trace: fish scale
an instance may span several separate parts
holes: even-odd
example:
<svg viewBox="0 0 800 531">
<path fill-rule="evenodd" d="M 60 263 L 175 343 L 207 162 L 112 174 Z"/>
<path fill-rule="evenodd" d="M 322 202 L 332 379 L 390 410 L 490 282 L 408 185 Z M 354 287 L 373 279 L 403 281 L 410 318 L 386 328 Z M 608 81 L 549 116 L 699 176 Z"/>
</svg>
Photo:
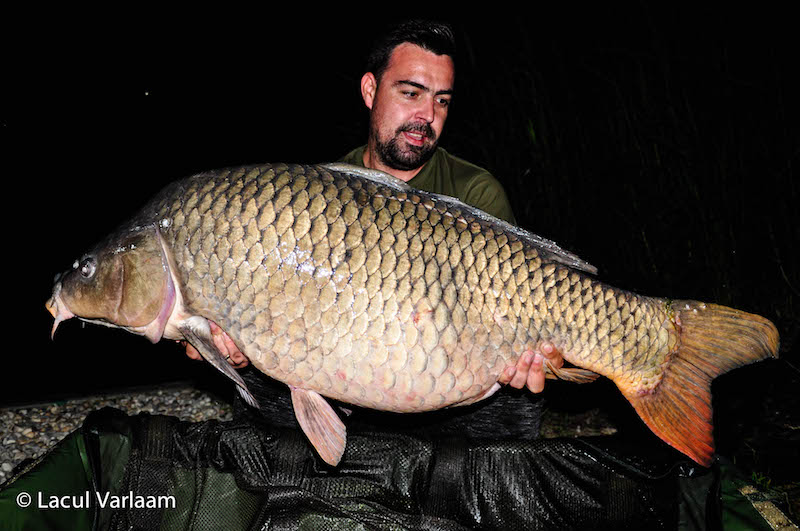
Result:
<svg viewBox="0 0 800 531">
<path fill-rule="evenodd" d="M 612 287 L 593 278 L 594 268 L 552 243 L 450 198 L 415 190 L 385 174 L 343 165 L 312 166 L 275 164 L 226 169 L 199 174 L 168 186 L 133 219 L 88 253 L 56 282 L 48 307 L 58 323 L 73 316 L 123 327 L 156 341 L 163 337 L 189 340 L 208 361 L 234 381 L 248 404 L 257 405 L 244 382 L 223 356 L 207 321 L 216 322 L 260 371 L 289 385 L 297 420 L 323 459 L 336 465 L 344 452 L 345 427 L 322 396 L 365 407 L 398 412 L 422 411 L 472 403 L 492 395 L 502 372 L 542 341 L 551 341 L 574 368 L 545 367 L 549 376 L 585 383 L 601 375 L 611 378 L 655 434 L 702 464 L 709 464 L 713 450 L 710 384 L 714 377 L 733 368 L 777 354 L 778 336 L 773 324 L 762 317 L 711 304 L 646 297 Z"/>
<path fill-rule="evenodd" d="M 538 252 L 517 239 L 445 208 L 437 209 L 434 201 L 417 193 L 398 192 L 346 175 L 289 166 L 204 175 L 171 204 L 165 203 L 156 216 L 177 221 L 163 235 L 175 249 L 188 240 L 178 264 L 180 276 L 186 279 L 186 305 L 220 323 L 257 367 L 269 375 L 293 385 L 307 385 L 306 379 L 327 383 L 332 375 L 316 376 L 323 366 L 306 361 L 306 351 L 314 351 L 311 361 L 336 356 L 334 378 L 346 377 L 333 394 L 326 388 L 315 389 L 327 396 L 369 407 L 399 411 L 426 410 L 470 400 L 491 388 L 504 368 L 515 363 L 518 353 L 542 339 L 554 341 L 568 358 L 611 367 L 627 353 L 608 356 L 620 342 L 610 343 L 610 320 L 623 324 L 618 312 L 608 316 L 604 304 L 595 309 L 591 298 L 586 309 L 571 304 L 584 279 L 564 266 L 542 262 Z M 432 383 L 451 369 L 460 337 L 473 336 L 463 369 L 437 387 Z M 406 371 L 411 378 L 397 389 L 397 378 L 384 377 L 368 392 L 375 379 L 351 375 L 388 371 Z M 592 334 L 582 338 L 578 327 L 570 334 L 570 324 L 583 321 L 584 311 L 593 311 Z M 396 314 L 401 326 L 386 334 L 385 322 L 375 321 L 376 314 Z M 541 329 L 519 326 L 524 311 L 527 323 L 543 323 Z M 254 277 L 265 270 L 269 279 L 266 287 Z M 532 305 L 526 305 L 522 291 L 532 292 Z M 269 326 L 254 315 L 269 314 Z M 470 385 L 456 385 L 456 377 L 463 377 Z M 256 227 L 261 239 L 253 252 Z M 277 343 L 264 335 L 286 337 Z M 249 231 L 250 246 L 242 241 Z M 232 307 L 225 301 L 243 301 Z M 195 220 L 182 227 L 180 220 Z M 330 301 L 321 305 L 325 293 Z M 263 352 L 269 343 L 273 352 Z"/>
</svg>

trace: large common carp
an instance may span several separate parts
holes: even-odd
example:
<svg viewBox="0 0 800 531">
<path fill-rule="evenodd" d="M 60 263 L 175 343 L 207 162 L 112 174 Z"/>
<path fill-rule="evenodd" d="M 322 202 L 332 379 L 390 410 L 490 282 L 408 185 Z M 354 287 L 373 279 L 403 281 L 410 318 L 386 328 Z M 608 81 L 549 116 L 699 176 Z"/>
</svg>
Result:
<svg viewBox="0 0 800 531">
<path fill-rule="evenodd" d="M 423 411 L 472 403 L 493 394 L 502 371 L 540 341 L 551 341 L 574 367 L 548 370 L 565 380 L 588 381 L 600 374 L 612 380 L 655 434 L 702 465 L 709 465 L 713 452 L 710 380 L 736 367 L 778 354 L 778 330 L 763 317 L 712 304 L 647 297 L 605 285 L 592 277 L 595 268 L 550 242 L 449 198 L 415 190 L 386 174 L 344 165 L 261 165 L 201 173 L 169 185 L 131 220 L 82 257 L 57 280 L 47 307 L 55 318 L 53 333 L 61 320 L 73 317 L 123 328 L 157 341 L 163 338 L 188 340 L 208 361 L 234 381 L 249 404 L 257 405 L 240 376 L 223 358 L 210 332 L 209 320 L 218 324 L 258 370 L 289 385 L 297 420 L 323 460 L 338 464 L 345 447 L 345 426 L 323 396 L 365 407 L 398 412 Z"/>
</svg>

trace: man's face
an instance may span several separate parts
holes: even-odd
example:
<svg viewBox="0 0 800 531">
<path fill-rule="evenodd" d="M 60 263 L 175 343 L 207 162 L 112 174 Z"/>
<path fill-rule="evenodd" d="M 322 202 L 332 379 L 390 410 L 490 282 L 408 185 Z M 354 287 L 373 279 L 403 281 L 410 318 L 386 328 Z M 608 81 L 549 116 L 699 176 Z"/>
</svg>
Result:
<svg viewBox="0 0 800 531">
<path fill-rule="evenodd" d="M 405 43 L 398 46 L 393 52 L 387 68 L 379 81 L 372 97 L 365 95 L 365 101 L 371 110 L 370 121 L 370 139 L 381 162 L 394 169 L 408 171 L 421 167 L 432 156 L 446 120 L 454 83 L 454 64 L 449 56 L 435 54 L 415 45 Z"/>
</svg>

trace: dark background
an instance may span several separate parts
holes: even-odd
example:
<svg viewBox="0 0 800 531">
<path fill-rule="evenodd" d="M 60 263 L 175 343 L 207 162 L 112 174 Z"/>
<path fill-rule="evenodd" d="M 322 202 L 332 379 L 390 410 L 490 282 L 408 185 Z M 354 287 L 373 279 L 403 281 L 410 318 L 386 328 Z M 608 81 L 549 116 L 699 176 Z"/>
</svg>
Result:
<svg viewBox="0 0 800 531">
<path fill-rule="evenodd" d="M 593 10 L 569 6 L 559 13 L 510 13 L 453 19 L 459 39 L 455 101 L 441 143 L 447 150 L 491 170 L 507 189 L 520 225 L 560 243 L 599 268 L 599 277 L 613 285 L 652 295 L 712 301 L 759 313 L 775 321 L 782 334 L 782 358 L 722 377 L 715 391 L 715 408 L 736 411 L 732 429 L 769 411 L 795 411 L 800 307 L 800 224 L 797 168 L 800 149 L 796 36 L 791 32 L 789 13 L 769 10 L 731 12 L 730 7 L 648 7 L 644 2 Z M 385 16 L 312 18 L 305 12 L 267 18 L 244 13 L 238 18 L 206 12 L 202 21 L 142 12 L 101 16 L 102 23 L 82 23 L 74 12 L 41 25 L 28 19 L 17 37 L 8 37 L 0 126 L 2 136 L 7 294 L 0 406 L 183 380 L 231 388 L 210 366 L 188 360 L 174 343 L 149 344 L 144 338 L 71 320 L 61 326 L 53 343 L 48 336 L 53 320 L 44 308 L 54 274 L 69 267 L 80 253 L 126 218 L 168 182 L 201 170 L 257 162 L 321 162 L 333 160 L 366 141 L 367 113 L 358 91 L 367 47 Z M 592 386 L 551 386 L 556 401 L 583 395 L 583 408 L 597 405 Z"/>
</svg>

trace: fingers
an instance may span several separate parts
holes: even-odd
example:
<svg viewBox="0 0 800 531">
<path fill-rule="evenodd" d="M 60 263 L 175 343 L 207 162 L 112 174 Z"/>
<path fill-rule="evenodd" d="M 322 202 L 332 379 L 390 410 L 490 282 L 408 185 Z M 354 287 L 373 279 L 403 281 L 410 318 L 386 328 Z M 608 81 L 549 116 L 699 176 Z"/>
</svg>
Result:
<svg viewBox="0 0 800 531">
<path fill-rule="evenodd" d="M 534 360 L 527 375 L 526 385 L 531 392 L 535 393 L 539 393 L 544 390 L 545 380 L 545 374 L 544 365 L 545 361 L 553 367 L 558 368 L 563 367 L 563 358 L 561 354 L 551 342 L 544 342 L 539 345 L 535 352 Z"/>
<path fill-rule="evenodd" d="M 552 343 L 548 342 L 544 342 L 539 346 L 538 352 L 548 361 L 550 365 L 556 368 L 561 368 L 563 365 L 563 358 L 561 354 L 555 347 Z"/>
<path fill-rule="evenodd" d="M 185 347 L 186 351 L 186 355 L 190 358 L 196 360 L 200 360 L 203 358 L 198 351 L 190 344 L 186 341 L 179 341 L 180 344 Z"/>
<path fill-rule="evenodd" d="M 507 366 L 498 379 L 498 382 L 503 385 L 509 384 L 516 372 L 516 366 Z"/>
<path fill-rule="evenodd" d="M 505 385 L 507 384 L 520 389 L 525 383 L 530 366 L 533 359 L 533 352 L 530 350 L 526 350 L 518 360 L 516 365 L 507 367 L 498 379 L 498 383 Z"/>
<path fill-rule="evenodd" d="M 507 367 L 498 380 L 498 382 L 519 389 L 526 387 L 534 393 L 543 392 L 545 381 L 544 361 L 556 368 L 563 367 L 563 357 L 551 342 L 543 342 L 533 350 L 528 349 L 520 356 L 515 366 Z"/>
<path fill-rule="evenodd" d="M 249 361 L 238 348 L 228 334 L 223 331 L 215 322 L 209 320 L 209 324 L 214 342 L 214 343 L 228 362 L 235 368 L 242 368 L 248 365 Z M 185 341 L 179 342 L 185 346 L 186 354 L 189 358 L 196 360 L 202 359 L 201 355 L 192 345 Z"/>
<path fill-rule="evenodd" d="M 535 353 L 528 349 L 518 360 L 516 368 L 516 372 L 511 380 L 510 385 L 515 388 L 520 389 L 524 387 L 528 378 L 529 373 L 534 363 L 535 357 Z M 539 361 L 539 366 L 541 370 L 541 361 Z"/>
<path fill-rule="evenodd" d="M 545 378 L 543 363 L 544 358 L 541 353 L 537 350 L 534 356 L 533 362 L 531 364 L 529 372 L 527 374 L 526 384 L 529 390 L 535 393 L 539 393 L 544 390 Z"/>
<path fill-rule="evenodd" d="M 212 334 L 220 338 L 224 348 L 222 349 L 223 353 L 227 357 L 228 362 L 236 368 L 241 368 L 248 365 L 248 360 L 238 348 L 228 334 L 223 331 L 215 323 L 212 327 Z"/>
</svg>

